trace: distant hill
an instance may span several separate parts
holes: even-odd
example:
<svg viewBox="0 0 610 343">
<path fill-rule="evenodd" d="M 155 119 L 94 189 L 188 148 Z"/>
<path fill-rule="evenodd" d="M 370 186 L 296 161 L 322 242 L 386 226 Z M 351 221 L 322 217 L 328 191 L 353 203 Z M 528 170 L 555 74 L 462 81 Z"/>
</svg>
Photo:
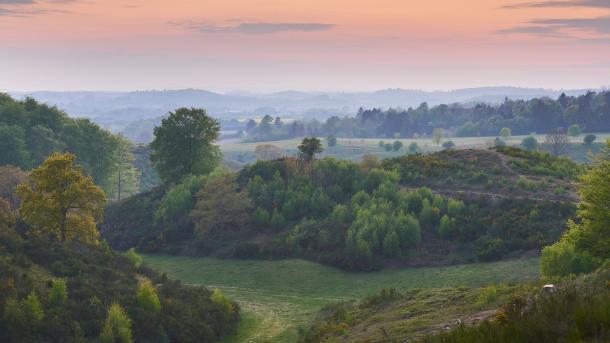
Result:
<svg viewBox="0 0 610 343">
<path fill-rule="evenodd" d="M 178 107 L 185 106 L 204 107 L 217 117 L 230 117 L 249 116 L 256 113 L 258 109 L 273 109 L 284 116 L 289 115 L 298 117 L 306 115 L 325 117 L 324 112 L 354 114 L 361 107 L 367 108 L 376 107 L 410 107 L 417 106 L 423 102 L 433 105 L 458 102 L 462 103 L 477 102 L 499 103 L 506 97 L 524 100 L 539 97 L 550 97 L 555 98 L 564 92 L 568 95 L 584 94 L 588 90 L 555 90 L 531 88 L 505 87 L 482 87 L 447 91 L 431 91 L 396 89 L 389 89 L 370 92 L 311 92 L 285 91 L 273 93 L 230 92 L 224 94 L 195 89 L 122 92 L 78 91 L 71 92 L 49 91 L 25 92 L 10 92 L 17 97 L 31 96 L 42 102 L 57 106 L 74 115 L 91 118 L 101 123 L 112 120 L 127 121 L 154 118 Z"/>
</svg>

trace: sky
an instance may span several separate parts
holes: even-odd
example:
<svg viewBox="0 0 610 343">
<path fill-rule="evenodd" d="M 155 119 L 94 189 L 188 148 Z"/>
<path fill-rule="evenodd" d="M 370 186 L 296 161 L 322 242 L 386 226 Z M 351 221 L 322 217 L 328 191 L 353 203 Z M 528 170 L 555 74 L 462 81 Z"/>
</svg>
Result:
<svg viewBox="0 0 610 343">
<path fill-rule="evenodd" d="M 216 91 L 277 91 L 281 90 L 360 91 L 393 88 L 440 90 L 485 86 L 516 86 L 561 89 L 606 87 L 610 85 L 610 0 L 309 0 L 0 0 L 0 91 L 69 90 L 136 90 L 198 88 Z"/>
</svg>

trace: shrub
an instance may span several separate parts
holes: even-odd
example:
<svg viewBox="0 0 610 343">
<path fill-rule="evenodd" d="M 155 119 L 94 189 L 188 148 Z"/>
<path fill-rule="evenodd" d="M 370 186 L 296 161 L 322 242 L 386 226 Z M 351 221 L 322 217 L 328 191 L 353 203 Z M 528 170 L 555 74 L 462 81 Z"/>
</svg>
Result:
<svg viewBox="0 0 610 343">
<path fill-rule="evenodd" d="M 579 125 L 575 124 L 569 127 L 567 133 L 568 131 L 568 135 L 572 137 L 577 137 L 581 135 L 582 133 L 582 131 Z"/>
<path fill-rule="evenodd" d="M 131 261 L 134 266 L 139 267 L 140 267 L 143 262 L 143 260 L 141 256 L 136 252 L 135 248 L 131 248 L 127 250 L 126 254 L 125 254 L 130 261 Z"/>
<path fill-rule="evenodd" d="M 49 302 L 51 306 L 57 307 L 62 306 L 66 301 L 68 297 L 67 288 L 67 282 L 63 279 L 56 279 L 52 281 L 52 287 L 49 296 Z"/>
<path fill-rule="evenodd" d="M 443 148 L 448 150 L 453 148 L 454 146 L 455 148 L 455 143 L 452 141 L 447 141 L 442 144 L 442 146 Z"/>
<path fill-rule="evenodd" d="M 161 310 L 161 304 L 155 288 L 149 279 L 144 279 L 139 282 L 136 297 L 137 302 L 140 307 L 147 311 L 153 312 L 157 312 Z"/>
<path fill-rule="evenodd" d="M 584 137 L 583 142 L 585 145 L 589 145 L 593 144 L 597 137 L 595 136 L 597 135 L 589 134 Z"/>
<path fill-rule="evenodd" d="M 332 136 L 328 136 L 326 140 L 327 142 L 328 147 L 335 147 L 337 144 L 337 139 L 336 137 L 331 135 Z"/>
<path fill-rule="evenodd" d="M 389 143 L 385 143 L 387 144 L 384 144 L 384 150 L 388 152 L 393 150 L 393 145 Z"/>
<path fill-rule="evenodd" d="M 131 327 L 132 323 L 126 313 L 120 305 L 116 303 L 113 303 L 108 310 L 107 315 L 100 337 L 100 341 L 104 343 L 129 343 L 133 342 Z"/>
<path fill-rule="evenodd" d="M 393 144 L 393 149 L 394 151 L 398 151 L 403 148 L 403 143 L 398 140 L 396 140 Z"/>
<path fill-rule="evenodd" d="M 579 274 L 592 271 L 595 267 L 595 263 L 591 255 L 585 252 L 578 252 L 572 244 L 566 240 L 562 240 L 554 244 L 543 249 L 541 259 L 541 270 L 543 275 L 550 278 L 560 276 L 558 277 L 567 276 L 573 274 Z"/>
<path fill-rule="evenodd" d="M 521 146 L 526 150 L 535 150 L 537 149 L 539 144 L 535 137 L 531 136 L 524 138 L 521 143 Z"/>
</svg>

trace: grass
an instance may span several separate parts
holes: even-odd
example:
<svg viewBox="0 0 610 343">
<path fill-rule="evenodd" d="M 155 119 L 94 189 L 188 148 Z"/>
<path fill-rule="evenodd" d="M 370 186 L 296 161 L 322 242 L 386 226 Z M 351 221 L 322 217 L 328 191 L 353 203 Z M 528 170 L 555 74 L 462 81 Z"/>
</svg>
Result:
<svg viewBox="0 0 610 343">
<path fill-rule="evenodd" d="M 380 140 L 389 143 L 395 142 L 395 138 L 339 138 L 336 147 L 328 148 L 324 139 L 322 138 L 325 150 L 320 156 L 325 157 L 333 157 L 356 161 L 361 160 L 362 156 L 367 153 L 377 155 L 381 158 L 386 158 L 400 156 L 406 153 L 408 146 L 414 141 L 424 153 L 442 150 L 441 146 L 437 145 L 429 138 L 419 138 L 397 139 L 403 143 L 402 150 L 388 152 L 378 145 Z M 234 140 L 220 142 L 220 147 L 225 157 L 245 163 L 253 162 L 257 159 L 254 153 L 256 146 L 264 144 L 274 145 L 284 150 L 287 155 L 295 155 L 298 146 L 301 142 L 301 138 L 262 142 L 241 142 Z M 452 137 L 443 139 L 443 142 L 450 140 L 455 143 L 455 148 L 463 149 L 468 148 L 485 148 L 492 147 L 496 137 Z M 591 148 L 581 145 L 584 134 L 579 137 L 569 139 L 574 145 L 576 151 L 570 155 L 580 162 L 587 162 L 586 152 Z M 528 136 L 511 136 L 505 139 L 508 145 L 515 146 L 520 145 L 522 140 Z M 610 133 L 598 133 L 596 143 L 603 142 L 610 137 Z M 534 135 L 539 143 L 543 143 L 546 135 Z"/>
<path fill-rule="evenodd" d="M 219 289 L 239 303 L 243 310 L 243 316 L 239 331 L 234 337 L 229 338 L 226 342 L 292 342 L 296 340 L 299 327 L 306 326 L 317 312 L 326 304 L 347 300 L 356 300 L 386 288 L 395 288 L 399 291 L 418 288 L 440 288 L 460 286 L 471 287 L 481 287 L 501 283 L 517 283 L 538 280 L 539 258 L 533 258 L 483 264 L 474 264 L 448 267 L 390 270 L 368 273 L 351 273 L 301 260 L 261 261 L 237 260 L 223 260 L 211 258 L 195 258 L 176 256 L 144 255 L 144 262 L 173 278 L 188 284 L 202 285 Z"/>
</svg>

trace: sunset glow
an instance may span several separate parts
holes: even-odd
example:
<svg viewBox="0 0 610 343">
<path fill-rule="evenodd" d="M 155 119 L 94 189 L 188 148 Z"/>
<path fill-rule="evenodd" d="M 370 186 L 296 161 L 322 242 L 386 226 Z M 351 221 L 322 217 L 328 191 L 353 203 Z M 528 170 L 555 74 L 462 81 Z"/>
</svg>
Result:
<svg viewBox="0 0 610 343">
<path fill-rule="evenodd" d="M 504 0 L 431 1 L 361 0 L 309 1 L 181 0 L 168 1 L 118 0 L 37 0 L 0 0 L 0 90 L 68 90 L 72 89 L 117 90 L 195 87 L 221 91 L 298 89 L 309 90 L 366 90 L 397 87 L 404 88 L 443 89 L 480 86 L 507 85 L 557 88 L 600 87 L 610 83 L 610 1 L 544 1 L 524 3 Z"/>
</svg>

